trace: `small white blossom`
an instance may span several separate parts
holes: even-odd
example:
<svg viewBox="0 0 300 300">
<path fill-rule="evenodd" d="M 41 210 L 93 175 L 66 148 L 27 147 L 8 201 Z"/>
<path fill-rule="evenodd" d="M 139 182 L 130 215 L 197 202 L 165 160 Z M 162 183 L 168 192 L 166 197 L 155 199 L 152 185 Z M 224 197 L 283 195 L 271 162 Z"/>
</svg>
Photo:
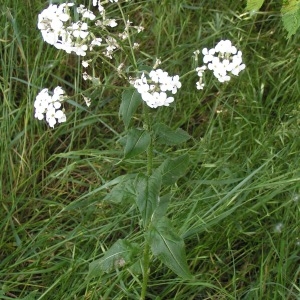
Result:
<svg viewBox="0 0 300 300">
<path fill-rule="evenodd" d="M 88 107 L 91 105 L 91 98 L 90 98 L 83 96 L 85 102 Z"/>
<path fill-rule="evenodd" d="M 203 74 L 206 69 L 211 70 L 216 78 L 221 82 L 228 82 L 231 78 L 230 74 L 237 76 L 246 66 L 242 62 L 242 52 L 237 50 L 236 46 L 233 46 L 230 40 L 221 40 L 214 48 L 210 49 L 204 48 L 202 50 L 204 67 L 196 68 L 196 71 L 199 77 L 199 81 L 195 84 L 197 89 L 203 89 L 204 85 L 203 80 Z M 195 50 L 194 54 L 196 57 L 199 53 L 199 50 Z"/>
<path fill-rule="evenodd" d="M 118 25 L 115 19 L 107 19 L 107 26 L 112 27 L 116 27 Z"/>
<path fill-rule="evenodd" d="M 100 46 L 102 42 L 102 39 L 100 38 L 96 38 L 92 40 L 90 44 L 89 49 L 92 50 L 94 46 Z"/>
<path fill-rule="evenodd" d="M 96 18 L 93 12 L 87 9 L 84 5 L 80 5 L 77 9 L 78 16 L 76 22 L 73 23 L 69 8 L 75 4 L 73 3 L 66 3 L 59 5 L 50 5 L 39 14 L 38 19 L 38 27 L 42 34 L 44 41 L 54 46 L 58 49 L 66 51 L 68 53 L 75 53 L 80 56 L 85 56 L 88 49 L 92 50 L 94 44 L 92 44 L 97 38 L 91 36 L 89 29 L 88 21 Z M 94 1 L 93 5 L 98 3 Z"/>
<path fill-rule="evenodd" d="M 138 49 L 140 46 L 140 44 L 135 42 L 133 45 L 133 49 Z"/>
<path fill-rule="evenodd" d="M 52 129 L 56 123 L 61 123 L 66 121 L 66 116 L 63 109 L 61 109 L 62 103 L 65 100 L 64 91 L 61 87 L 57 86 L 54 90 L 51 97 L 49 93 L 48 89 L 43 89 L 37 96 L 34 103 L 35 111 L 35 118 L 41 120 L 45 119 L 49 125 Z"/>
<path fill-rule="evenodd" d="M 134 27 L 137 31 L 139 33 L 143 31 L 144 29 L 144 27 L 142 26 L 134 26 Z"/>
<path fill-rule="evenodd" d="M 172 77 L 166 72 L 161 69 L 156 70 L 152 70 L 149 74 L 149 78 L 148 79 L 144 73 L 142 73 L 141 78 L 136 79 L 133 83 L 134 86 L 141 95 L 142 99 L 146 102 L 148 106 L 152 108 L 156 108 L 160 106 L 167 106 L 174 101 L 174 98 L 168 96 L 168 93 L 176 94 L 178 89 L 182 86 L 178 75 Z"/>
<path fill-rule="evenodd" d="M 85 61 L 83 60 L 82 62 L 82 66 L 85 68 L 87 68 L 89 65 L 89 61 Z"/>
<path fill-rule="evenodd" d="M 87 81 L 85 80 L 90 80 L 93 78 L 89 75 L 88 74 L 87 72 L 83 72 L 83 74 L 82 75 L 84 80 Z"/>
<path fill-rule="evenodd" d="M 203 90 L 205 85 L 205 84 L 199 81 L 197 82 L 196 83 L 196 88 L 199 90 Z"/>
</svg>

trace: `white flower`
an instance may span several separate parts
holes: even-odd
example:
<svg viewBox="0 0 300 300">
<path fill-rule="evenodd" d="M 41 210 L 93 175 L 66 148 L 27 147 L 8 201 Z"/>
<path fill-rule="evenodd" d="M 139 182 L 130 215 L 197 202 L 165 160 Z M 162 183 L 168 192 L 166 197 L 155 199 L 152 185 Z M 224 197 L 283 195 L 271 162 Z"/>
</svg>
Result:
<svg viewBox="0 0 300 300">
<path fill-rule="evenodd" d="M 56 116 L 58 123 L 66 122 L 66 116 L 62 110 L 58 110 L 57 112 L 56 110 Z"/>
<path fill-rule="evenodd" d="M 91 105 L 91 98 L 90 98 L 83 96 L 85 102 L 88 107 Z"/>
<path fill-rule="evenodd" d="M 105 25 L 109 26 L 110 27 L 116 27 L 118 25 L 115 19 L 107 19 L 105 23 Z"/>
<path fill-rule="evenodd" d="M 168 93 L 176 94 L 178 89 L 182 86 L 178 75 L 172 76 L 174 77 L 169 76 L 167 72 L 164 72 L 161 68 L 156 70 L 152 70 L 149 74 L 148 80 L 144 73 L 142 73 L 141 78 L 136 79 L 133 83 L 133 85 L 141 95 L 142 99 L 146 102 L 148 106 L 152 108 L 156 108 L 160 106 L 167 106 L 174 101 L 174 98 L 168 96 Z"/>
<path fill-rule="evenodd" d="M 102 39 L 100 38 L 96 38 L 92 40 L 91 45 L 100 46 L 102 41 Z"/>
<path fill-rule="evenodd" d="M 206 67 L 205 65 L 201 67 L 198 67 L 197 66 L 196 71 L 199 77 L 203 77 L 203 74 L 206 69 L 207 69 L 207 65 Z"/>
<path fill-rule="evenodd" d="M 200 90 L 204 89 L 204 85 L 206 84 L 200 82 L 199 80 L 196 84 L 196 88 L 199 90 Z"/>
<path fill-rule="evenodd" d="M 140 44 L 135 42 L 133 45 L 133 49 L 138 49 L 140 45 L 138 45 Z"/>
<path fill-rule="evenodd" d="M 78 23 L 73 23 L 71 28 L 73 31 L 72 33 L 74 37 L 78 38 L 79 37 L 83 39 L 85 39 L 89 34 L 88 30 L 87 32 L 88 27 L 87 23 L 77 22 Z"/>
<path fill-rule="evenodd" d="M 82 75 L 84 80 L 92 80 L 92 77 L 90 75 L 89 76 L 87 72 L 83 72 L 83 74 Z"/>
<path fill-rule="evenodd" d="M 72 50 L 79 56 L 85 56 L 86 54 L 86 50 L 87 52 L 88 46 L 86 45 L 82 45 L 78 44 L 80 45 L 75 45 L 74 49 Z"/>
<path fill-rule="evenodd" d="M 82 66 L 85 68 L 87 68 L 89 65 L 89 61 L 85 61 L 83 60 L 82 62 Z"/>
<path fill-rule="evenodd" d="M 76 22 L 72 22 L 72 20 L 69 7 L 73 6 L 75 3 L 65 3 L 60 5 L 50 5 L 39 14 L 38 19 L 38 27 L 42 34 L 44 41 L 56 47 L 69 53 L 75 52 L 78 56 L 85 56 L 88 49 L 92 50 L 93 46 L 92 42 L 94 41 L 91 36 L 89 30 L 88 21 L 96 18 L 93 12 L 87 9 L 84 5 L 80 5 L 77 9 L 77 18 Z M 97 5 L 97 0 L 92 3 Z"/>
<path fill-rule="evenodd" d="M 172 91 L 171 89 L 172 94 L 176 94 L 178 89 L 181 88 L 182 85 L 180 81 L 179 80 L 179 75 L 176 75 L 172 77 Z"/>
<path fill-rule="evenodd" d="M 37 96 L 34 103 L 35 111 L 35 118 L 41 120 L 45 119 L 48 123 L 50 127 L 54 127 L 56 123 L 66 122 L 66 116 L 61 108 L 62 102 L 65 98 L 63 95 L 65 93 L 62 88 L 58 86 L 54 89 L 52 97 L 50 95 L 48 89 L 43 89 Z"/>
<path fill-rule="evenodd" d="M 237 76 L 239 72 L 245 69 L 245 64 L 242 63 L 242 52 L 237 50 L 230 40 L 220 40 L 215 47 L 211 49 L 203 48 L 202 52 L 203 56 L 203 60 L 204 66 L 200 68 L 196 68 L 199 78 L 199 80 L 196 84 L 197 89 L 203 89 L 204 85 L 203 80 L 203 74 L 206 69 L 206 63 L 208 69 L 212 71 L 215 77 L 221 82 L 225 82 L 231 80 L 231 74 Z"/>
</svg>

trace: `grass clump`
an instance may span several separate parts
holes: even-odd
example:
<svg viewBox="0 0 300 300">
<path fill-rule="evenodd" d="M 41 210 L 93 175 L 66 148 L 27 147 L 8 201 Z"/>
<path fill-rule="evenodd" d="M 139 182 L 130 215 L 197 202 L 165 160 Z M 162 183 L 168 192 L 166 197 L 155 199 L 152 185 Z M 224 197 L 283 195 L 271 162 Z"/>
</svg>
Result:
<svg viewBox="0 0 300 300">
<path fill-rule="evenodd" d="M 152 111 L 151 118 L 163 120 L 172 128 L 182 127 L 194 138 L 180 149 L 163 147 L 158 150 L 163 154 L 189 152 L 191 162 L 187 174 L 174 185 L 168 215 L 185 241 L 188 264 L 195 279 L 190 281 L 181 280 L 156 259 L 151 265 L 146 299 L 298 299 L 300 294 L 299 277 L 299 254 L 300 244 L 299 227 L 300 211 L 299 124 L 300 114 L 299 99 L 300 61 L 297 54 L 298 44 L 297 35 L 287 40 L 280 24 L 276 1 L 270 1 L 263 12 L 250 17 L 244 13 L 244 4 L 237 1 L 210 1 L 202 4 L 195 1 L 158 1 L 135 1 L 123 4 L 123 11 L 141 21 L 146 30 L 139 35 L 140 49 L 145 54 L 144 63 L 151 65 L 154 57 L 161 58 L 163 67 L 170 73 L 185 74 L 193 69 L 193 51 L 212 46 L 221 39 L 227 38 L 235 42 L 242 51 L 247 69 L 227 85 L 222 85 L 208 76 L 205 89 L 201 92 L 195 89 L 196 74 L 182 78 L 183 89 L 179 91 L 173 107 Z M 0 299 L 139 299 L 142 278 L 129 268 L 118 268 L 113 272 L 91 279 L 87 277 L 89 263 L 102 256 L 117 239 L 128 238 L 141 245 L 142 240 L 137 209 L 129 203 L 114 203 L 102 201 L 111 187 L 106 184 L 119 175 L 142 171 L 144 161 L 141 155 L 121 162 L 123 154 L 119 141 L 124 130 L 118 115 L 122 89 L 119 84 L 123 80 L 113 74 L 107 65 L 94 65 L 102 83 L 91 91 L 92 105 L 88 110 L 80 97 L 86 83 L 81 79 L 79 58 L 62 52 L 44 44 L 36 27 L 37 14 L 46 6 L 39 1 L 3 0 L 0 24 L 2 35 L 0 42 L 1 64 L 0 87 L 1 91 L 0 154 L 1 225 L 0 246 Z M 50 86 L 62 85 L 76 99 L 67 103 L 69 113 L 68 120 L 53 130 L 34 119 L 33 102 L 39 89 Z"/>
</svg>

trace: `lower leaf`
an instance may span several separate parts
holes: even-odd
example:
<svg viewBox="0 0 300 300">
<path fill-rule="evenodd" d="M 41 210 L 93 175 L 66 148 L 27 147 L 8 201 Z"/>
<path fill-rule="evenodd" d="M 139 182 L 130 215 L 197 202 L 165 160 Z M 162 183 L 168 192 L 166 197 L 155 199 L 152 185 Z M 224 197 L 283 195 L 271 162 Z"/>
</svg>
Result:
<svg viewBox="0 0 300 300">
<path fill-rule="evenodd" d="M 185 251 L 185 247 L 183 239 L 176 233 L 169 219 L 164 217 L 155 224 L 151 228 L 148 233 L 149 235 L 149 240 L 152 252 L 156 256 L 168 267 L 176 274 L 184 279 L 192 279 L 193 277 L 190 272 L 187 263 Z"/>
</svg>

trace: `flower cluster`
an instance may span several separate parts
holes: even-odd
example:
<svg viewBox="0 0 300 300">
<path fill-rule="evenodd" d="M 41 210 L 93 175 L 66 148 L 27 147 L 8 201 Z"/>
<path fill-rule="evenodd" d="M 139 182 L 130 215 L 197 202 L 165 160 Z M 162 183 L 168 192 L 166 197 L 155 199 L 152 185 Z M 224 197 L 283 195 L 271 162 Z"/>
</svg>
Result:
<svg viewBox="0 0 300 300">
<path fill-rule="evenodd" d="M 73 52 L 80 56 L 85 56 L 87 50 L 92 50 L 94 46 L 100 46 L 102 43 L 102 38 L 94 36 L 89 30 L 88 22 L 96 19 L 96 15 L 91 11 L 87 9 L 84 5 L 80 5 L 76 9 L 78 17 L 78 21 L 72 22 L 70 10 L 74 5 L 74 3 L 65 3 L 58 5 L 50 5 L 39 14 L 38 19 L 38 27 L 41 31 L 44 41 L 54 46 L 58 49 L 61 49 L 69 53 Z M 102 27 L 113 27 L 117 26 L 115 19 L 107 19 L 105 16 L 105 9 L 97 1 L 93 4 L 98 6 L 103 22 L 96 21 L 95 25 L 99 26 L 99 22 L 100 22 Z"/>
<path fill-rule="evenodd" d="M 87 9 L 83 5 L 77 6 L 77 11 L 79 19 L 77 22 L 72 22 L 70 13 L 70 9 L 75 3 L 64 3 L 59 5 L 54 5 L 50 4 L 48 8 L 44 9 L 38 16 L 38 27 L 41 31 L 44 41 L 54 46 L 58 49 L 62 49 L 68 53 L 74 52 L 80 56 L 85 56 L 89 46 L 94 43 L 94 39 L 91 38 L 87 21 L 90 20 L 94 20 L 96 17 L 93 12 Z"/>
<path fill-rule="evenodd" d="M 37 96 L 34 103 L 35 111 L 35 118 L 42 120 L 45 118 L 49 125 L 52 129 L 56 123 L 61 123 L 66 121 L 66 116 L 63 109 L 61 109 L 62 103 L 65 99 L 64 93 L 65 93 L 61 87 L 57 86 L 54 90 L 51 97 L 47 88 L 43 89 Z"/>
<path fill-rule="evenodd" d="M 203 59 L 204 66 L 196 68 L 199 77 L 199 81 L 196 83 L 197 89 L 203 89 L 204 85 L 203 80 L 203 75 L 204 71 L 208 69 L 212 71 L 215 77 L 221 82 L 225 82 L 231 80 L 230 74 L 237 76 L 245 67 L 242 61 L 242 52 L 237 50 L 236 46 L 233 46 L 230 40 L 222 40 L 213 48 L 209 49 L 205 48 L 201 51 L 204 56 Z"/>
<path fill-rule="evenodd" d="M 105 10 L 103 6 L 102 5 L 100 0 L 93 0 L 93 6 L 98 6 L 99 12 L 102 14 L 106 13 L 105 12 Z M 108 1 L 112 3 L 114 2 L 118 2 L 118 0 L 110 0 Z"/>
<path fill-rule="evenodd" d="M 135 80 L 133 83 L 134 86 L 141 95 L 142 99 L 152 108 L 156 108 L 160 106 L 167 106 L 174 101 L 174 97 L 169 97 L 167 92 L 171 92 L 172 94 L 176 94 L 178 89 L 182 86 L 178 75 L 173 76 L 169 76 L 168 73 L 160 69 L 152 70 L 149 74 L 149 79 L 143 72 L 141 78 Z"/>
</svg>

